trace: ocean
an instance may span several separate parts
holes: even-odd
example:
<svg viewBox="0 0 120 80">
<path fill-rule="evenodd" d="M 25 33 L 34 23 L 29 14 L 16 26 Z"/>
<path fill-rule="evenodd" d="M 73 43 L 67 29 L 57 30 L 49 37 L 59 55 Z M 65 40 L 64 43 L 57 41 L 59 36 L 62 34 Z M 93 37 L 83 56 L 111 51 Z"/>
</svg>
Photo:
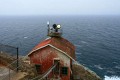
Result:
<svg viewBox="0 0 120 80">
<path fill-rule="evenodd" d="M 110 77 L 119 77 L 120 75 L 120 16 L 1 16 L 0 19 L 0 43 L 17 47 L 19 47 L 19 54 L 21 55 L 25 55 L 29 53 L 33 47 L 39 43 L 41 41 L 47 38 L 47 21 L 50 21 L 50 25 L 55 24 L 53 23 L 60 24 L 61 26 L 63 31 L 63 35 L 62 36 L 67 39 L 75 45 L 76 49 L 76 51 L 77 61 L 83 65 L 89 68 L 95 72 L 101 77 L 104 78 L 105 76 Z M 120 78 L 116 79 L 119 80 L 120 80 Z"/>
</svg>

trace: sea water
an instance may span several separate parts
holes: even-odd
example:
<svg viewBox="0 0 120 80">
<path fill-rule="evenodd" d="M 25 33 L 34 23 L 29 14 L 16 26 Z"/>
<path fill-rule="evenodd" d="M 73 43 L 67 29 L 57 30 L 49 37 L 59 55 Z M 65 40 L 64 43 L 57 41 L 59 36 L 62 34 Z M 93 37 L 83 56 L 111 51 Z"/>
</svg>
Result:
<svg viewBox="0 0 120 80">
<path fill-rule="evenodd" d="M 55 23 L 61 25 L 63 30 L 63 37 L 67 39 L 75 45 L 76 49 L 76 54 L 78 62 L 96 72 L 99 76 L 103 78 L 104 78 L 105 76 L 106 80 L 114 80 L 111 78 L 109 78 L 109 77 L 114 76 L 120 76 L 120 16 L 1 16 L 0 19 L 0 43 L 10 45 L 17 47 L 19 47 L 19 51 L 20 55 L 25 55 L 29 53 L 31 49 L 41 41 L 47 38 L 47 26 L 46 22 L 49 21 L 51 26 Z M 120 80 L 120 78 L 116 79 L 119 80 Z M 113 77 L 115 79 L 116 77 L 115 78 Z"/>
</svg>

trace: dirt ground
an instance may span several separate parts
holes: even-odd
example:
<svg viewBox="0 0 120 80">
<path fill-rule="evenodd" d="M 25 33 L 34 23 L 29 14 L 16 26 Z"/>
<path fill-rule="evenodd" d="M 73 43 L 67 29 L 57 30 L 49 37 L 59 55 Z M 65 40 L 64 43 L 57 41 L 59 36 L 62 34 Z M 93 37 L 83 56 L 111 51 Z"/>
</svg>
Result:
<svg viewBox="0 0 120 80">
<path fill-rule="evenodd" d="M 0 79 L 9 74 L 9 69 L 1 65 L 0 68 Z"/>
<path fill-rule="evenodd" d="M 12 70 L 9 70 L 11 69 L 4 67 L 6 66 L 0 66 L 0 80 L 8 80 L 9 79 L 9 75 L 10 77 L 16 74 L 16 72 Z M 10 75 L 9 74 L 10 72 Z"/>
</svg>

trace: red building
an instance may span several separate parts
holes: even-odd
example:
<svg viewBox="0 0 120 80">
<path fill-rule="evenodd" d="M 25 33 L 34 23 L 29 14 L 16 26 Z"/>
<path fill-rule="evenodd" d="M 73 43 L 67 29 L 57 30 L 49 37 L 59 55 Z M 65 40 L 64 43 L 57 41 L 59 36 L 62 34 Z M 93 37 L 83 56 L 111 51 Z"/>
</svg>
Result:
<svg viewBox="0 0 120 80">
<path fill-rule="evenodd" d="M 41 42 L 36 46 L 33 49 L 28 55 L 30 58 L 30 60 L 31 64 L 35 64 L 36 68 L 37 71 L 39 75 L 44 75 L 43 78 L 44 76 L 47 80 L 52 79 L 69 80 L 70 80 L 72 73 L 72 61 L 75 61 L 75 49 L 74 45 L 67 40 L 61 37 L 61 33 L 58 31 L 61 29 L 56 30 L 57 24 L 56 27 L 54 23 L 53 27 L 54 31 L 52 30 L 51 32 L 49 29 L 48 34 L 51 37 Z"/>
</svg>

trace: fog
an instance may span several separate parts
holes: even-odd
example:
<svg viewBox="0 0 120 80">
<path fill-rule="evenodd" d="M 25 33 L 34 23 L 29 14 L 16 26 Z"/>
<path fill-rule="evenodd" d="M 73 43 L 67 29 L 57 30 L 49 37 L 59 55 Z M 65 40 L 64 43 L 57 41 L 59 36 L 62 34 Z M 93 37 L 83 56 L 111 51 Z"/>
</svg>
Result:
<svg viewBox="0 0 120 80">
<path fill-rule="evenodd" d="M 0 15 L 119 15 L 120 13 L 120 0 L 0 0 Z"/>
</svg>

